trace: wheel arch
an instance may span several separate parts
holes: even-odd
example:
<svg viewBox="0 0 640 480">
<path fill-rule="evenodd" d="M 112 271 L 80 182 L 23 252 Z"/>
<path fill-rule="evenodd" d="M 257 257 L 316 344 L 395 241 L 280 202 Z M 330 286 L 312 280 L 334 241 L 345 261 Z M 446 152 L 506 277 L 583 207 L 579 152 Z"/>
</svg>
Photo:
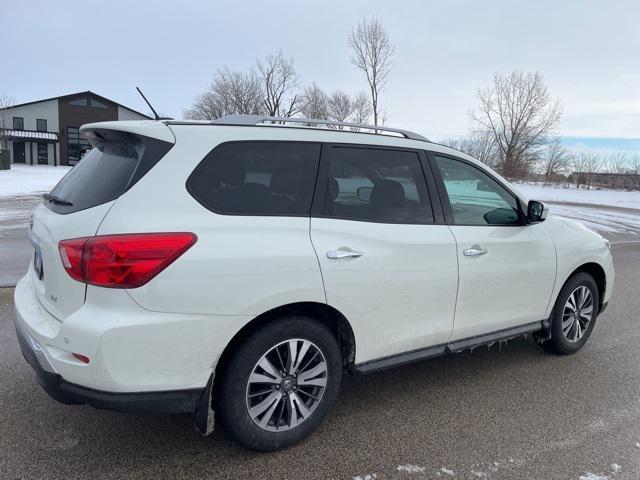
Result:
<svg viewBox="0 0 640 480">
<path fill-rule="evenodd" d="M 297 302 L 276 307 L 257 316 L 241 328 L 230 340 L 220 356 L 214 371 L 214 390 L 215 388 L 215 379 L 224 368 L 233 353 L 240 343 L 252 333 L 267 323 L 274 322 L 279 318 L 285 315 L 304 315 L 312 318 L 328 326 L 334 335 L 342 352 L 344 369 L 349 370 L 355 362 L 355 338 L 352 327 L 344 315 L 336 309 L 326 304 L 315 302 Z"/>
<path fill-rule="evenodd" d="M 586 273 L 592 276 L 594 279 L 598 288 L 599 303 L 598 308 L 598 312 L 602 311 L 603 303 L 606 290 L 606 274 L 604 268 L 599 264 L 595 262 L 589 262 L 581 265 L 572 271 L 565 280 L 560 291 L 561 291 L 569 280 L 579 273 Z"/>
</svg>

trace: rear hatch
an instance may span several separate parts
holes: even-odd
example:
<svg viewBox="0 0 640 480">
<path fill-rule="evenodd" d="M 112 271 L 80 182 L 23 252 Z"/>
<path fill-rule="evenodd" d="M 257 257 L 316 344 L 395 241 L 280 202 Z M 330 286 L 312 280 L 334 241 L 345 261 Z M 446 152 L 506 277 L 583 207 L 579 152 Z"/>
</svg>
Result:
<svg viewBox="0 0 640 480">
<path fill-rule="evenodd" d="M 30 272 L 36 285 L 37 297 L 44 308 L 61 322 L 80 307 L 85 302 L 86 285 L 71 278 L 64 267 L 58 247 L 61 240 L 94 236 L 103 220 L 116 200 L 128 190 L 154 166 L 173 146 L 173 138 L 168 128 L 162 124 L 169 134 L 160 135 L 162 139 L 115 129 L 122 123 L 95 124 L 83 130 L 94 147 L 45 197 L 42 204 L 34 210 L 29 236 L 34 248 L 33 264 Z"/>
</svg>

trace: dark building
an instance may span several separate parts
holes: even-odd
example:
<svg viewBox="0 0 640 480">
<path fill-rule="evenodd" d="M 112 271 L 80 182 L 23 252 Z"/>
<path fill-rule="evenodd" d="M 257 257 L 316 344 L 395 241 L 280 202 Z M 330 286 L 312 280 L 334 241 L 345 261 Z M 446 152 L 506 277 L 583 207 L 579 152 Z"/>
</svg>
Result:
<svg viewBox="0 0 640 480">
<path fill-rule="evenodd" d="M 51 165 L 73 165 L 79 161 L 83 153 L 90 148 L 89 142 L 80 134 L 79 129 L 81 125 L 94 122 L 124 120 L 146 120 L 150 117 L 90 91 L 87 91 L 25 103 L 0 110 L 0 136 L 6 140 L 12 163 Z"/>
</svg>

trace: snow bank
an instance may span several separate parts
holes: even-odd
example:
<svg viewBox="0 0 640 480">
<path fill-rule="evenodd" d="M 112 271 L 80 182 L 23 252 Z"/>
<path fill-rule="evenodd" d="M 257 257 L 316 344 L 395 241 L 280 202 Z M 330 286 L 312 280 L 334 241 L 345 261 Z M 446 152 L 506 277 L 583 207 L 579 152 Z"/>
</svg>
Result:
<svg viewBox="0 0 640 480">
<path fill-rule="evenodd" d="M 61 178 L 69 171 L 71 167 L 60 166 L 56 167 L 48 166 L 40 166 L 20 165 L 12 164 L 11 170 L 0 170 L 0 197 L 25 195 L 41 193 L 50 191 Z"/>
<path fill-rule="evenodd" d="M 613 190 L 596 190 L 576 189 L 575 187 L 565 188 L 561 185 L 546 186 L 539 183 L 514 183 L 515 188 L 523 194 L 529 199 L 534 199 L 544 201 L 554 201 L 587 204 L 623 207 L 640 209 L 640 192 L 632 192 Z"/>
</svg>

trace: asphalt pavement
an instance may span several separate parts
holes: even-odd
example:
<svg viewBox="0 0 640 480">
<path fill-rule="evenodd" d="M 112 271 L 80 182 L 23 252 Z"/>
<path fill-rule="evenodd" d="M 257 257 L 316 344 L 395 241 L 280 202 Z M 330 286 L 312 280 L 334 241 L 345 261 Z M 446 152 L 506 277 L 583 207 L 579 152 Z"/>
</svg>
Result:
<svg viewBox="0 0 640 480">
<path fill-rule="evenodd" d="M 600 318 L 586 347 L 576 355 L 563 357 L 546 354 L 530 340 L 523 339 L 498 347 L 479 349 L 361 377 L 346 376 L 338 401 L 328 420 L 305 443 L 284 451 L 267 454 L 253 453 L 230 441 L 218 428 L 210 438 L 198 435 L 187 417 L 125 414 L 98 410 L 85 406 L 64 406 L 50 399 L 37 385 L 32 371 L 20 354 L 13 327 L 12 288 L 0 290 L 0 479 L 177 479 L 181 478 L 318 479 L 515 479 L 635 479 L 640 475 L 640 243 L 621 243 L 613 246 L 617 277 L 613 300 Z"/>
</svg>

